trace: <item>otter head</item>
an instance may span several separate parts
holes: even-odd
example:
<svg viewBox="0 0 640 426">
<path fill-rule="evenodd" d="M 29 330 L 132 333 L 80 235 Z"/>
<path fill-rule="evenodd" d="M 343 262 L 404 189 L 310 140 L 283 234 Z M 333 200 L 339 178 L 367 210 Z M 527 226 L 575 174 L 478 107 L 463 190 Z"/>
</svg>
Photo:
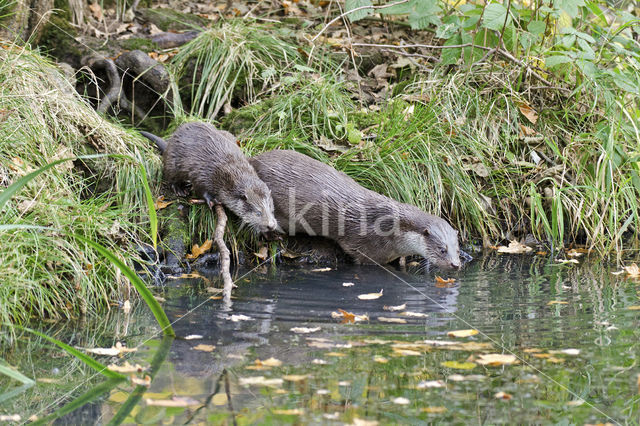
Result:
<svg viewBox="0 0 640 426">
<path fill-rule="evenodd" d="M 277 229 L 277 222 L 274 216 L 274 209 L 272 197 L 270 191 L 263 182 L 260 181 L 238 189 L 233 197 L 234 201 L 228 206 L 232 210 L 255 232 L 262 233 L 273 231 Z"/>
<path fill-rule="evenodd" d="M 436 266 L 441 269 L 459 269 L 461 265 L 459 244 L 458 239 L 458 232 L 454 229 L 444 220 L 435 216 L 431 216 L 427 225 L 422 229 L 421 233 L 425 243 L 425 252 L 423 256 L 430 264 Z"/>
</svg>

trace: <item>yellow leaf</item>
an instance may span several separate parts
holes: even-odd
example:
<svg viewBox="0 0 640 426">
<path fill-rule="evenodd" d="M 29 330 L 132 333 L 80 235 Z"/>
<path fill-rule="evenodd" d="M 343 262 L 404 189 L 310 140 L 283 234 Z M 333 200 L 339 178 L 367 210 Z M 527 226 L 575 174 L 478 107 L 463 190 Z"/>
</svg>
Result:
<svg viewBox="0 0 640 426">
<path fill-rule="evenodd" d="M 378 317 L 378 320 L 382 322 L 391 323 L 406 324 L 407 322 L 406 320 L 402 318 L 384 317 Z"/>
<path fill-rule="evenodd" d="M 630 306 L 625 309 L 632 310 L 640 310 L 640 305 L 633 305 L 635 306 Z"/>
<path fill-rule="evenodd" d="M 498 253 L 502 253 L 519 254 L 527 253 L 533 250 L 532 248 L 520 243 L 516 241 L 511 241 L 508 247 L 503 246 L 499 246 L 497 249 Z"/>
<path fill-rule="evenodd" d="M 135 373 L 144 371 L 145 369 L 138 364 L 134 365 L 131 365 L 128 361 L 124 361 L 126 362 L 121 366 L 115 365 L 116 364 L 111 364 L 107 367 L 109 370 L 127 374 L 128 373 Z"/>
<path fill-rule="evenodd" d="M 156 210 L 161 210 L 167 207 L 173 203 L 173 201 L 164 201 L 164 196 L 160 196 L 155 202 L 154 205 Z"/>
<path fill-rule="evenodd" d="M 468 337 L 476 335 L 479 333 L 478 330 L 472 329 L 468 329 L 464 330 L 457 330 L 448 332 L 447 335 L 450 337 Z"/>
<path fill-rule="evenodd" d="M 392 311 L 400 311 L 405 309 L 406 307 L 406 302 L 405 304 L 394 306 L 383 306 L 383 310 Z"/>
<path fill-rule="evenodd" d="M 388 363 L 388 359 L 384 357 L 377 355 L 375 355 L 373 361 L 379 363 Z"/>
<path fill-rule="evenodd" d="M 255 362 L 256 365 L 262 366 L 273 367 L 277 367 L 282 365 L 281 361 L 272 357 L 263 361 L 258 359 Z"/>
<path fill-rule="evenodd" d="M 425 407 L 421 409 L 422 412 L 432 414 L 441 414 L 446 412 L 448 408 L 441 406 L 431 406 L 429 407 Z"/>
<path fill-rule="evenodd" d="M 445 279 L 439 276 L 437 276 L 436 275 L 435 280 L 438 283 L 445 284 L 454 283 L 456 280 L 453 278 Z"/>
<path fill-rule="evenodd" d="M 239 378 L 238 382 L 241 386 L 258 385 L 273 387 L 279 386 L 283 384 L 283 379 L 277 378 L 267 379 L 263 376 L 252 376 L 254 377 Z"/>
<path fill-rule="evenodd" d="M 565 301 L 562 301 L 554 300 L 547 303 L 548 306 L 555 305 L 566 305 L 569 303 Z"/>
<path fill-rule="evenodd" d="M 304 410 L 300 409 L 276 409 L 272 410 L 272 413 L 279 415 L 302 415 L 304 414 Z"/>
<path fill-rule="evenodd" d="M 358 295 L 358 299 L 363 300 L 374 300 L 380 298 L 383 294 L 383 289 L 381 289 L 379 293 L 371 293 Z"/>
<path fill-rule="evenodd" d="M 254 254 L 258 259 L 262 260 L 266 260 L 268 256 L 268 250 L 267 246 L 262 246 L 257 253 L 254 253 Z"/>
<path fill-rule="evenodd" d="M 472 369 L 476 367 L 476 364 L 471 362 L 448 361 L 447 361 L 441 363 L 442 366 L 448 368 L 457 369 L 468 370 Z"/>
<path fill-rule="evenodd" d="M 228 400 L 227 395 L 224 393 L 218 393 L 213 396 L 213 397 L 211 401 L 212 404 L 216 406 L 222 406 L 227 404 Z"/>
<path fill-rule="evenodd" d="M 196 244 L 193 245 L 191 253 L 186 255 L 185 258 L 190 260 L 198 258 L 198 257 L 206 252 L 211 249 L 212 245 L 212 240 L 207 240 L 200 246 Z"/>
<path fill-rule="evenodd" d="M 510 400 L 512 397 L 513 396 L 509 394 L 504 392 L 499 392 L 494 395 L 494 397 L 497 399 L 506 400 Z"/>
<path fill-rule="evenodd" d="M 518 360 L 514 355 L 508 354 L 481 354 L 476 362 L 481 365 L 496 366 L 504 365 L 508 365 L 512 364 Z"/>
<path fill-rule="evenodd" d="M 305 380 L 311 376 L 308 375 L 286 375 L 282 377 L 285 381 L 296 382 L 302 381 Z"/>
<path fill-rule="evenodd" d="M 311 328 L 303 327 L 294 327 L 289 330 L 295 333 L 304 334 L 306 334 L 316 332 L 320 330 L 322 328 L 318 327 Z"/>
<path fill-rule="evenodd" d="M 213 345 L 200 344 L 192 348 L 195 350 L 207 352 L 211 352 L 217 348 Z"/>
</svg>

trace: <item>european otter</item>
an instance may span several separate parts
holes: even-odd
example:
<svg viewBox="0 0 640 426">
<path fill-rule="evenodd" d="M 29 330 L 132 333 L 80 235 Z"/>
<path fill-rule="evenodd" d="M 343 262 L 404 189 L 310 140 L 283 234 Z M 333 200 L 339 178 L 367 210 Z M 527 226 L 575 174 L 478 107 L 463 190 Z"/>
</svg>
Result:
<svg viewBox="0 0 640 426">
<path fill-rule="evenodd" d="M 256 232 L 270 232 L 278 226 L 273 213 L 273 203 L 270 190 L 259 178 L 236 143 L 234 136 L 228 132 L 218 130 L 211 123 L 191 122 L 179 126 L 171 137 L 166 141 L 148 132 L 140 133 L 155 143 L 163 154 L 163 170 L 164 178 L 173 188 L 177 195 L 188 196 L 188 184 L 190 183 L 196 196 L 204 198 L 211 209 L 214 204 L 220 203 L 232 211 Z"/>
<path fill-rule="evenodd" d="M 387 263 L 397 258 L 412 255 L 422 256 L 432 265 L 446 269 L 457 269 L 461 266 L 458 233 L 445 220 L 426 213 L 412 205 L 400 203 L 363 187 L 345 174 L 321 162 L 294 151 L 284 150 L 273 150 L 248 159 L 258 174 L 271 190 L 274 202 L 275 214 L 280 230 L 291 235 L 301 232 L 311 235 L 321 235 L 336 241 L 342 249 L 359 263 Z"/>
</svg>

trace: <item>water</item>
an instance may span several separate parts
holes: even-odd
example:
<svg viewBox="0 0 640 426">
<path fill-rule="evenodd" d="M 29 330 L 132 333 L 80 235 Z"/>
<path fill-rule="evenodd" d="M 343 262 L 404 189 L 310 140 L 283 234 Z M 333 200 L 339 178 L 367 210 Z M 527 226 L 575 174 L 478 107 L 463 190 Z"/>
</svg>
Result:
<svg viewBox="0 0 640 426">
<path fill-rule="evenodd" d="M 121 358 L 97 357 L 101 362 L 141 364 L 152 379 L 148 388 L 126 383 L 106 387 L 104 379 L 43 343 L 35 349 L 24 342 L 4 356 L 8 361 L 39 379 L 37 386 L 1 406 L 5 413 L 44 416 L 102 383 L 105 388 L 93 400 L 57 421 L 63 423 L 106 423 L 114 417 L 128 423 L 206 423 L 211 424 L 350 423 L 376 420 L 383 424 L 436 422 L 467 423 L 621 423 L 640 424 L 640 309 L 640 287 L 637 281 L 611 274 L 614 270 L 595 262 L 581 261 L 582 265 L 561 265 L 545 257 L 489 255 L 468 264 L 451 284 L 436 284 L 433 275 L 348 265 L 327 272 L 288 267 L 258 269 L 240 278 L 231 309 L 205 291 L 203 279 L 170 280 L 162 292 L 165 309 L 180 339 L 163 341 L 153 334 L 158 329 L 146 307 L 140 306 L 129 317 L 119 311 L 102 322 L 99 330 L 86 326 L 71 333 L 68 327 L 58 333 L 78 346 L 110 346 L 117 341 L 140 349 Z M 486 354 L 514 354 L 516 362 L 492 366 L 479 365 Z M 347 324 L 331 315 L 341 309 L 370 319 Z M 449 337 L 447 332 L 475 328 L 479 333 L 469 337 Z M 380 299 L 360 300 L 358 295 L 383 291 Z M 290 330 L 296 326 L 319 330 L 304 335 Z M 159 407 L 176 396 L 175 407 Z M 401 311 L 389 311 L 383 307 L 405 305 Z M 433 341 L 456 342 L 448 346 L 434 346 Z M 195 335 L 203 336 L 189 341 L 183 337 Z M 405 323 L 388 323 L 387 317 Z M 402 315 L 407 311 L 423 317 Z"/>
</svg>

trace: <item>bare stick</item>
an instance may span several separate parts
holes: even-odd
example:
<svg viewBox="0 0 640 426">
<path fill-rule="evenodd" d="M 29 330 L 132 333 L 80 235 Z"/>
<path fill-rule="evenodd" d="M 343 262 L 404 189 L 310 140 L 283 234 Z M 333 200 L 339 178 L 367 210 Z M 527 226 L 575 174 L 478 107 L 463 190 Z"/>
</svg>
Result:
<svg viewBox="0 0 640 426">
<path fill-rule="evenodd" d="M 313 42 L 329 28 L 332 24 L 346 16 L 357 11 L 365 9 L 380 9 L 387 8 L 408 2 L 410 0 L 400 0 L 402 1 L 395 2 L 390 4 L 377 6 L 362 6 L 345 12 L 330 21 L 326 24 L 318 34 L 311 39 L 311 42 Z"/>
<path fill-rule="evenodd" d="M 227 221 L 227 217 L 221 204 L 216 204 L 215 209 L 217 220 L 214 236 L 214 241 L 218 248 L 220 254 L 221 268 L 221 273 L 224 285 L 223 290 L 223 297 L 224 303 L 230 303 L 232 289 L 234 285 L 230 273 L 230 252 L 224 242 L 223 236 Z"/>
<path fill-rule="evenodd" d="M 416 44 L 398 45 L 380 44 L 358 43 L 353 43 L 352 46 L 355 47 L 370 47 L 389 48 L 398 49 L 417 48 L 438 49 L 461 48 L 474 46 L 472 47 L 485 50 L 491 50 L 493 49 L 488 47 L 477 45 L 472 44 L 474 43 L 467 43 L 455 45 L 436 45 Z"/>
</svg>

